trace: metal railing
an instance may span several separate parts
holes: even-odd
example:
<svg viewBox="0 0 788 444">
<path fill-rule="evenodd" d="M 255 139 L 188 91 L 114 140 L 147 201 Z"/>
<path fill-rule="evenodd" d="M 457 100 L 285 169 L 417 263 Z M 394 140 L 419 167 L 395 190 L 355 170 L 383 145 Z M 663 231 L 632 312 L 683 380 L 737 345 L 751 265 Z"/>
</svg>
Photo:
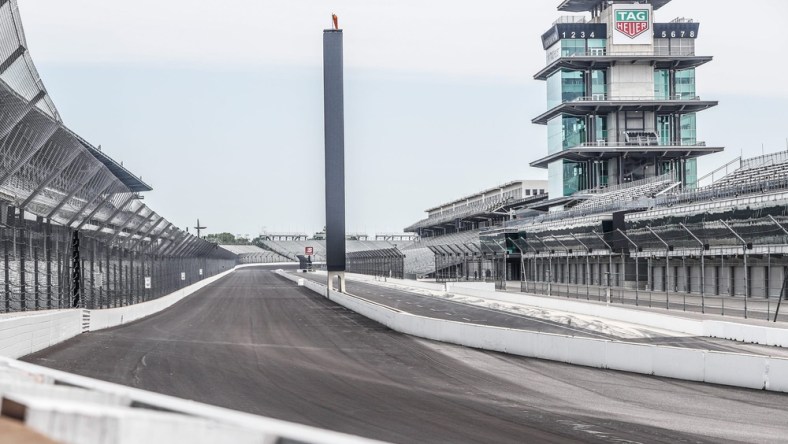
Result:
<svg viewBox="0 0 788 444">
<path fill-rule="evenodd" d="M 587 102 L 594 101 L 592 102 L 605 101 L 699 101 L 701 96 L 690 96 L 678 94 L 673 96 L 661 97 L 656 95 L 644 96 L 612 96 L 605 94 L 595 94 L 591 96 L 582 96 L 574 98 L 573 99 L 564 101 L 564 103 L 579 102 Z"/>
</svg>

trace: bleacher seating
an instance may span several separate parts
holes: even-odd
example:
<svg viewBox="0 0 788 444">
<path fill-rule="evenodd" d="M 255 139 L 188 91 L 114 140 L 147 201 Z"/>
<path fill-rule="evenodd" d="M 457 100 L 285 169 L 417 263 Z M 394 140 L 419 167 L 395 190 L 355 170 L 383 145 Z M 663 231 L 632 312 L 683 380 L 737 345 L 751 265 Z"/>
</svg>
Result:
<svg viewBox="0 0 788 444">
<path fill-rule="evenodd" d="M 434 272 L 435 270 L 435 256 L 432 251 L 425 247 L 420 247 L 418 248 L 412 248 L 402 252 L 405 254 L 404 263 L 405 275 L 413 277 L 422 277 Z"/>
<path fill-rule="evenodd" d="M 312 257 L 313 261 L 321 262 L 326 260 L 326 240 L 295 240 L 281 241 L 265 240 L 261 242 L 268 249 L 292 260 L 297 260 L 297 255 L 304 255 L 305 247 L 312 247 L 314 253 Z M 346 240 L 346 252 L 349 253 L 363 251 L 397 248 L 401 249 L 413 243 L 406 241 L 381 241 L 359 240 Z"/>
<path fill-rule="evenodd" d="M 272 263 L 289 262 L 293 260 L 289 258 L 273 251 L 265 250 L 253 245 L 220 245 L 220 247 L 238 256 L 239 263 L 243 264 L 254 263 Z"/>
<path fill-rule="evenodd" d="M 730 186 L 756 184 L 773 179 L 784 178 L 788 178 L 788 159 L 777 163 L 770 161 L 765 161 L 762 163 L 754 163 L 744 166 L 721 178 L 704 189 L 717 189 Z M 770 155 L 760 157 L 766 157 Z"/>
<path fill-rule="evenodd" d="M 662 176 L 657 180 L 649 179 L 634 182 L 613 188 L 606 192 L 595 193 L 588 199 L 578 204 L 573 208 L 582 209 L 591 209 L 615 202 L 629 201 L 633 201 L 644 198 L 651 198 L 671 187 L 677 186 L 677 182 L 668 176 Z"/>
</svg>

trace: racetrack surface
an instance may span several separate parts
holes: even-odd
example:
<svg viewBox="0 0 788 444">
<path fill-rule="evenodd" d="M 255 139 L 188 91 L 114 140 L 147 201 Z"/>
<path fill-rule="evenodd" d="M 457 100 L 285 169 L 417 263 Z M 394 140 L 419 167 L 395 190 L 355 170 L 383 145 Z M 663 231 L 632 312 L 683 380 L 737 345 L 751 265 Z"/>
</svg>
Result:
<svg viewBox="0 0 788 444">
<path fill-rule="evenodd" d="M 23 359 L 29 362 L 136 387 L 254 413 L 393 442 L 478 442 L 489 443 L 556 442 L 774 442 L 788 437 L 788 395 L 687 382 L 580 367 L 477 350 L 420 340 L 389 330 L 261 267 L 241 269 L 158 314 L 117 328 L 88 333 Z"/>
</svg>

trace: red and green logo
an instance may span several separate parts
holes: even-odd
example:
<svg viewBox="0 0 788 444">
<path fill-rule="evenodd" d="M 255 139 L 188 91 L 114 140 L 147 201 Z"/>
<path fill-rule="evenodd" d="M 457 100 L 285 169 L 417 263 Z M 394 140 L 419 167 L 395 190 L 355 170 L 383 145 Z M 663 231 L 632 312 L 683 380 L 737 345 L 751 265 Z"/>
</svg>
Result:
<svg viewBox="0 0 788 444">
<path fill-rule="evenodd" d="M 623 9 L 615 11 L 615 25 L 617 30 L 627 36 L 633 39 L 638 36 L 649 30 L 650 26 L 649 13 L 651 12 L 647 9 Z"/>
</svg>

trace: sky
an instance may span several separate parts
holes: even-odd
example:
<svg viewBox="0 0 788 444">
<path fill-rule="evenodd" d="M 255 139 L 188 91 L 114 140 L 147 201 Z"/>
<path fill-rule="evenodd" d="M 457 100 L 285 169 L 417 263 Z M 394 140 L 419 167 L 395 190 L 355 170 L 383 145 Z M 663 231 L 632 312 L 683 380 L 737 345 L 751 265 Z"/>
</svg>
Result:
<svg viewBox="0 0 788 444">
<path fill-rule="evenodd" d="M 154 190 L 145 194 L 145 203 L 180 227 L 194 226 L 197 218 L 212 231 L 255 236 L 262 232 L 315 232 L 324 226 L 322 78 L 322 30 L 330 27 L 330 15 L 335 12 L 344 31 L 347 231 L 371 234 L 398 231 L 424 217 L 427 208 L 516 179 L 546 179 L 546 170 L 530 168 L 528 163 L 546 154 L 546 128 L 529 122 L 546 109 L 545 84 L 532 78 L 546 63 L 540 37 L 558 16 L 558 0 L 492 0 L 484 2 L 450 0 L 278 0 L 138 0 L 130 3 L 99 0 L 18 0 L 29 48 L 41 76 L 66 125 L 151 184 Z M 788 32 L 763 16 L 788 17 L 786 0 L 753 0 L 745 4 L 712 0 L 675 0 L 655 13 L 657 22 L 686 16 L 702 23 L 695 53 L 715 56 L 713 61 L 697 70 L 697 92 L 703 99 L 720 100 L 720 106 L 698 114 L 698 138 L 710 145 L 727 147 L 725 152 L 699 160 L 700 175 L 735 158 L 787 149 L 788 127 L 784 122 L 788 85 L 781 77 L 788 65 L 780 55 L 788 45 Z"/>
</svg>

